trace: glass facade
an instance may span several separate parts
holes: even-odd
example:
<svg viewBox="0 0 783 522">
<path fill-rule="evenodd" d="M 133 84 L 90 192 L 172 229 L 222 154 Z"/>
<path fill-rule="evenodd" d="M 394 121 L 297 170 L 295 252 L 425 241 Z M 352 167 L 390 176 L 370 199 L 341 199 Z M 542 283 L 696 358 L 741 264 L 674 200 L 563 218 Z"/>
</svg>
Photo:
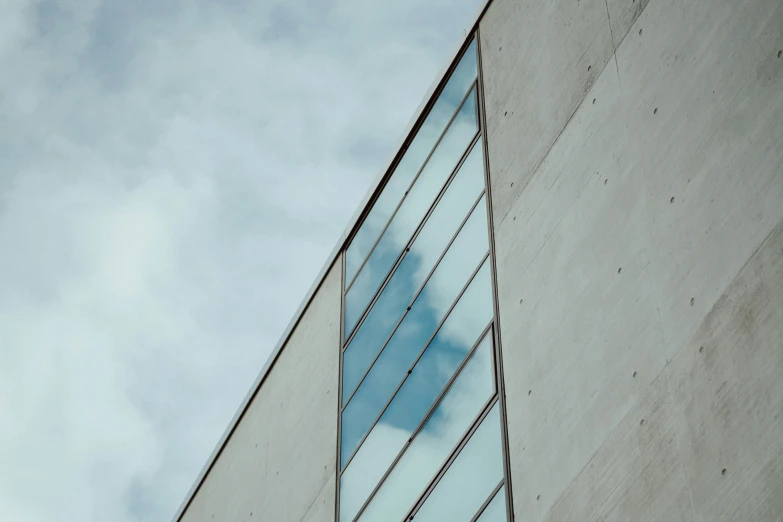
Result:
<svg viewBox="0 0 783 522">
<path fill-rule="evenodd" d="M 505 467 L 505 431 L 501 419 L 495 320 L 483 138 L 480 109 L 476 42 L 468 45 L 345 251 L 341 368 L 338 506 L 340 522 L 400 522 L 412 516 L 419 520 L 508 521 Z"/>
</svg>

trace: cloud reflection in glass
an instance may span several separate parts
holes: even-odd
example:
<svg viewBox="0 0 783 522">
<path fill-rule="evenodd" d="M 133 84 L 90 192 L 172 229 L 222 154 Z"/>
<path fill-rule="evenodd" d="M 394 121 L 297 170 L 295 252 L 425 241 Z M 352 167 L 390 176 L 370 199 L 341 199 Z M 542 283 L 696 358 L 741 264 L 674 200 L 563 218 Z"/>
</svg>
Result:
<svg viewBox="0 0 783 522">
<path fill-rule="evenodd" d="M 351 281 L 394 211 L 424 161 L 477 76 L 476 47 L 474 40 L 466 51 L 444 88 L 438 99 L 428 114 L 378 199 L 346 251 L 346 283 Z"/>
</svg>

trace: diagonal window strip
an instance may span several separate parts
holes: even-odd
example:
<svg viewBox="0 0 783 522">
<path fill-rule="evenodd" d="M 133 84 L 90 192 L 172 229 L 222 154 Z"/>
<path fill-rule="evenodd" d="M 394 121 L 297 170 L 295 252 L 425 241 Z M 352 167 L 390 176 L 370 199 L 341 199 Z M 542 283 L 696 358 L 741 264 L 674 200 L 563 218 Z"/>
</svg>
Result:
<svg viewBox="0 0 783 522">
<path fill-rule="evenodd" d="M 358 507 L 364 505 L 364 511 L 360 512 L 359 519 L 364 521 L 399 520 L 421 494 L 440 468 L 495 394 L 492 339 L 490 334 L 479 344 L 419 430 L 413 432 L 391 425 L 384 425 L 369 442 L 378 450 L 390 445 L 396 448 L 404 448 L 403 453 L 396 452 L 391 454 L 398 457 L 390 472 L 366 503 L 366 498 L 380 478 L 376 475 L 380 471 L 381 475 L 386 471 L 386 467 L 363 467 L 357 464 L 370 464 L 372 459 L 356 461 L 357 466 L 346 472 L 341 479 L 341 522 L 350 522 L 356 514 Z M 346 504 L 350 509 L 345 515 L 342 510 Z M 385 450 L 377 453 L 382 455 L 391 453 Z"/>
<path fill-rule="evenodd" d="M 493 315 L 490 271 L 488 262 L 484 262 L 465 291 L 431 338 L 423 337 L 417 343 L 418 329 L 414 328 L 411 335 L 400 337 L 399 342 L 393 343 L 384 350 L 357 394 L 343 412 L 342 424 L 347 435 L 369 437 L 375 423 L 396 425 L 412 431 L 418 426 L 442 389 L 450 379 L 463 359 L 492 319 Z M 351 455 L 344 459 L 345 467 L 353 460 Z M 346 452 L 353 447 L 345 445 Z M 362 448 L 361 440 L 356 446 Z"/>
<path fill-rule="evenodd" d="M 411 299 L 439 260 L 437 253 L 442 255 L 454 239 L 455 233 L 462 227 L 471 207 L 471 203 L 475 204 L 476 198 L 484 192 L 483 169 L 483 151 L 481 135 L 476 135 L 441 192 L 427 213 L 423 222 L 413 236 L 408 246 L 404 248 L 393 267 L 371 300 L 369 305 L 360 317 L 351 335 L 344 337 L 343 344 L 345 349 L 362 328 L 364 323 L 370 319 L 379 301 L 392 299 L 395 304 L 390 306 L 397 308 L 395 319 L 411 303 Z M 393 287 L 393 293 L 390 297 L 387 287 Z M 409 279 L 408 283 L 400 282 Z M 410 255 L 415 259 L 407 259 Z"/>
<path fill-rule="evenodd" d="M 482 165 L 483 157 L 480 139 L 464 162 L 399 264 L 394 271 L 354 336 L 358 339 L 367 339 L 369 335 L 378 347 L 382 345 L 416 297 L 460 232 L 483 193 L 484 186 Z M 347 403 L 357 383 L 348 378 L 351 385 L 344 387 L 343 404 Z M 358 343 L 352 338 L 349 345 Z"/>
<path fill-rule="evenodd" d="M 343 351 L 353 342 L 353 338 L 361 335 L 362 330 L 367 328 L 364 323 L 377 321 L 379 316 L 383 316 L 388 327 L 397 326 L 393 319 L 400 318 L 411 304 L 431 275 L 434 268 L 454 241 L 478 200 L 485 193 L 483 184 L 472 201 L 464 202 L 463 198 L 467 197 L 471 187 L 477 184 L 478 171 L 477 165 L 483 158 L 483 152 L 480 148 L 481 137 L 477 136 L 475 141 L 468 150 L 459 167 L 434 205 L 421 227 L 416 233 L 409 247 L 404 250 L 401 257 L 362 316 L 352 334 L 344 342 Z M 462 222 L 457 219 L 449 222 L 449 216 L 457 210 L 450 210 L 457 206 L 464 208 Z M 440 251 L 440 255 L 435 260 L 430 256 Z M 384 307 L 383 315 L 375 311 L 380 307 Z M 410 254 L 414 259 L 407 259 Z M 342 397 L 345 403 L 347 397 Z"/>
<path fill-rule="evenodd" d="M 459 296 L 474 272 L 487 254 L 488 246 L 486 231 L 487 218 L 483 195 L 478 204 L 408 310 L 385 344 L 378 343 L 380 339 L 384 339 L 389 329 L 378 320 L 379 328 L 363 328 L 362 335 L 356 336 L 343 354 L 343 396 L 350 396 L 354 388 L 358 386 L 364 376 L 385 345 L 391 344 L 399 347 L 397 339 L 414 341 L 417 333 L 425 338 L 433 333 L 439 323 Z M 394 313 L 378 307 L 376 314 L 383 316 Z M 423 347 L 420 343 L 415 349 Z"/>
<path fill-rule="evenodd" d="M 345 294 L 353 286 L 365 265 L 369 262 L 369 258 L 384 238 L 384 236 L 405 204 L 406 200 L 410 198 L 409 194 L 415 187 L 422 174 L 427 171 L 427 166 L 437 154 L 443 154 L 444 150 L 448 148 L 449 142 L 454 140 L 455 129 L 464 128 L 464 124 L 469 117 L 471 107 L 475 107 L 476 113 L 475 118 L 478 119 L 478 108 L 474 101 L 477 96 L 477 84 L 475 81 L 465 93 L 442 133 L 438 138 L 434 146 L 423 161 L 419 169 L 406 189 L 401 199 L 378 233 L 374 242 L 370 247 L 367 254 L 357 268 L 351 279 L 346 276 L 343 285 Z M 393 175 L 387 185 L 391 184 L 396 179 Z M 476 121 L 476 129 L 480 125 Z M 385 189 L 381 196 L 385 194 Z"/>
<path fill-rule="evenodd" d="M 409 187 L 416 174 L 440 137 L 465 94 L 476 79 L 477 73 L 475 41 L 468 48 L 414 137 L 377 200 L 351 242 L 346 252 L 346 289 L 367 256 Z"/>
<path fill-rule="evenodd" d="M 507 509 L 505 494 L 505 486 L 502 481 L 498 487 L 487 500 L 487 502 L 474 517 L 470 522 L 507 522 Z"/>
<path fill-rule="evenodd" d="M 504 473 L 499 405 L 496 401 L 493 408 L 436 484 L 413 517 L 418 522 L 470 522 L 473 515 L 481 506 L 498 482 L 503 480 Z"/>
<path fill-rule="evenodd" d="M 408 243 L 447 181 L 458 166 L 461 159 L 478 132 L 475 92 L 474 88 L 430 158 L 397 212 L 382 235 L 366 262 L 360 270 L 353 284 L 346 292 L 344 308 L 344 330 L 346 335 L 350 335 L 367 306 Z"/>
</svg>

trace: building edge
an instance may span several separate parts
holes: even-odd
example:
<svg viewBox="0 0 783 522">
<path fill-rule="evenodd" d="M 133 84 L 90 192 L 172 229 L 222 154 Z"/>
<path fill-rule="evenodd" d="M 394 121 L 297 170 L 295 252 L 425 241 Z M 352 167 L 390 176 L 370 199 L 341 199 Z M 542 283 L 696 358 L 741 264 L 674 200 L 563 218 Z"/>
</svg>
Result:
<svg viewBox="0 0 783 522">
<path fill-rule="evenodd" d="M 250 404 L 257 394 L 305 312 L 323 283 L 327 275 L 358 228 L 362 220 L 381 191 L 405 149 L 423 120 L 436 95 L 447 79 L 463 49 L 475 32 L 483 16 L 493 0 L 481 0 L 478 8 L 467 26 L 463 30 L 463 36 L 449 54 L 445 65 L 438 74 L 427 91 L 389 157 L 376 177 L 329 255 L 311 287 L 305 295 L 302 301 L 240 405 L 172 518 L 172 522 L 180 521 L 242 419 Z"/>
</svg>

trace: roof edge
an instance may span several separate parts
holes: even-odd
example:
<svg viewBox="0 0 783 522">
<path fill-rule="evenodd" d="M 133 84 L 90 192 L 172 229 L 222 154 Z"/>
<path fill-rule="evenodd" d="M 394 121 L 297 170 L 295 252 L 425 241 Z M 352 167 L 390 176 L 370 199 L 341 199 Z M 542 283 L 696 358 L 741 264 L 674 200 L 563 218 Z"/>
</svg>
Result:
<svg viewBox="0 0 783 522">
<path fill-rule="evenodd" d="M 301 319 L 349 240 L 353 235 L 367 212 L 371 203 L 377 198 L 392 170 L 404 151 L 403 147 L 412 139 L 412 134 L 418 127 L 422 121 L 426 111 L 433 101 L 433 97 L 443 85 L 468 41 L 473 34 L 487 9 L 493 0 L 480 0 L 480 5 L 469 23 L 463 31 L 463 37 L 450 53 L 447 64 L 441 70 L 429 88 L 394 148 L 392 153 L 376 177 L 320 271 L 263 367 L 209 457 L 190 489 L 172 518 L 172 522 L 179 522 L 187 510 L 238 425 Z"/>
</svg>

